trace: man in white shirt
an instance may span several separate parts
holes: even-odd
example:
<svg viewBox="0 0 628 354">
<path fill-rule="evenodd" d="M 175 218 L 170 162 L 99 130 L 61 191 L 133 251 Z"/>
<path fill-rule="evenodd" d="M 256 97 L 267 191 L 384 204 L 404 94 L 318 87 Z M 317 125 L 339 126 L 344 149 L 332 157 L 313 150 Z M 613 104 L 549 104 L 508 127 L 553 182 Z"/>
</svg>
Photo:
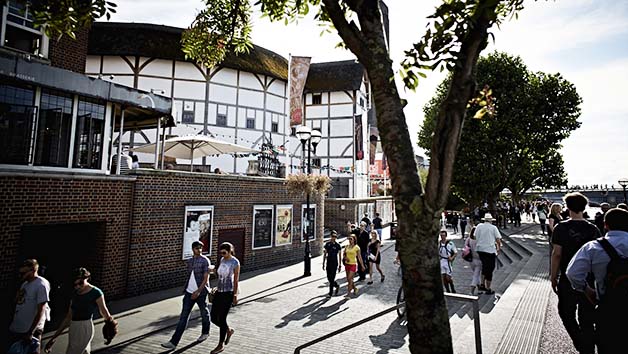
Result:
<svg viewBox="0 0 628 354">
<path fill-rule="evenodd" d="M 482 281 L 478 290 L 483 290 L 485 294 L 490 295 L 495 293 L 491 288 L 492 277 L 495 266 L 497 254 L 499 253 L 501 246 L 501 235 L 497 227 L 492 224 L 493 218 L 488 214 L 486 214 L 482 223 L 477 226 L 474 232 L 474 235 L 477 241 L 476 250 L 482 263 Z"/>
</svg>

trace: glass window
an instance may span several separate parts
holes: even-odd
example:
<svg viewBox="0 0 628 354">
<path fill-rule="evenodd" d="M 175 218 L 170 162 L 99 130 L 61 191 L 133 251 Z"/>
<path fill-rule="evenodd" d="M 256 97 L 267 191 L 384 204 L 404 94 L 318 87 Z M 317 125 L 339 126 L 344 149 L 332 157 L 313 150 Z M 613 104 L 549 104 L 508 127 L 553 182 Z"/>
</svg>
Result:
<svg viewBox="0 0 628 354">
<path fill-rule="evenodd" d="M 33 104 L 34 100 L 35 92 L 33 87 L 27 86 L 4 84 L 0 84 L 0 163 L 7 164 L 18 164 L 25 165 L 30 162 L 30 148 L 32 139 L 34 115 L 36 109 Z"/>
<path fill-rule="evenodd" d="M 313 94 L 312 99 L 312 104 L 315 105 L 320 105 L 322 102 L 322 94 Z"/>
<path fill-rule="evenodd" d="M 271 132 L 275 132 L 274 133 L 278 132 L 278 123 L 276 122 L 272 122 L 271 125 Z"/>
<path fill-rule="evenodd" d="M 246 128 L 249 129 L 255 129 L 255 119 L 253 118 L 247 118 L 246 121 Z"/>
<path fill-rule="evenodd" d="M 8 0 L 8 8 L 7 19 L 5 27 L 5 41 L 2 45 L 25 52 L 36 54 L 46 54 L 41 52 L 42 32 L 39 28 L 35 28 L 32 13 L 26 1 L 20 0 Z"/>
<path fill-rule="evenodd" d="M 103 140 L 105 121 L 105 107 L 104 103 L 95 99 L 79 97 L 78 112 L 74 153 L 74 167 L 93 169 L 100 169 L 103 149 Z"/>
<path fill-rule="evenodd" d="M 192 102 L 184 102 L 183 107 L 182 119 L 181 122 L 186 124 L 190 123 L 194 123 L 194 115 L 195 117 L 194 108 L 194 103 Z"/>
<path fill-rule="evenodd" d="M 69 156 L 70 137 L 71 131 L 73 98 L 71 94 L 64 93 L 47 90 L 42 90 L 39 118 L 37 133 L 35 160 L 36 165 L 67 167 Z"/>
</svg>

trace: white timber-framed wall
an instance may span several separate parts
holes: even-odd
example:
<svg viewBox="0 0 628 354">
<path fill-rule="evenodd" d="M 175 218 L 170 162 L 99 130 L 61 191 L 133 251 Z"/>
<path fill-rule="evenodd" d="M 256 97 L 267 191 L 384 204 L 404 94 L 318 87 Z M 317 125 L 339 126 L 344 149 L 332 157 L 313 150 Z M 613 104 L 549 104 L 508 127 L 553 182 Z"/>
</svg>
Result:
<svg viewBox="0 0 628 354">
<path fill-rule="evenodd" d="M 193 135 L 201 133 L 211 133 L 219 139 L 245 146 L 259 149 L 260 144 L 270 139 L 276 147 L 283 145 L 288 148 L 290 131 L 289 122 L 286 118 L 286 98 L 287 82 L 270 76 L 222 67 L 208 68 L 186 61 L 137 56 L 87 55 L 86 74 L 145 91 L 153 91 L 173 99 L 173 103 L 176 108 L 176 127 L 167 129 L 167 135 Z M 235 158 L 229 155 L 200 158 L 194 160 L 194 165 L 211 165 L 212 169 L 219 168 L 223 171 L 235 173 L 244 173 L 248 165 L 247 158 Z M 155 139 L 155 129 L 131 131 L 123 137 L 123 144 L 128 147 L 152 143 Z M 154 155 L 137 153 L 141 162 L 152 162 Z M 280 154 L 280 159 L 288 164 L 289 160 L 285 154 Z M 254 120 L 254 127 L 249 124 L 247 120 Z M 182 160 L 181 163 L 187 164 L 190 160 Z M 293 137 L 294 146 L 299 142 Z"/>
</svg>

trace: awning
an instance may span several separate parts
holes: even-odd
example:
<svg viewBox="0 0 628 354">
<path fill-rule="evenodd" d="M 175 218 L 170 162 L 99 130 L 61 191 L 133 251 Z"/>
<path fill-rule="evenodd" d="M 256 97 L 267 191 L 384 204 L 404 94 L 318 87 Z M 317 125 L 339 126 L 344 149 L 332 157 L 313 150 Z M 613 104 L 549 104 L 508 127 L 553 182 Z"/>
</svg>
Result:
<svg viewBox="0 0 628 354">
<path fill-rule="evenodd" d="M 162 125 L 167 127 L 176 126 L 172 115 L 173 103 L 170 98 L 153 94 L 91 77 L 78 73 L 51 66 L 35 56 L 15 54 L 0 50 L 0 76 L 34 85 L 50 88 L 117 103 L 123 106 L 126 110 L 125 123 L 125 130 L 129 127 L 135 127 L 139 129 L 152 128 L 157 126 L 156 122 L 158 117 L 167 117 Z M 153 100 L 147 99 L 144 95 L 148 96 Z"/>
</svg>

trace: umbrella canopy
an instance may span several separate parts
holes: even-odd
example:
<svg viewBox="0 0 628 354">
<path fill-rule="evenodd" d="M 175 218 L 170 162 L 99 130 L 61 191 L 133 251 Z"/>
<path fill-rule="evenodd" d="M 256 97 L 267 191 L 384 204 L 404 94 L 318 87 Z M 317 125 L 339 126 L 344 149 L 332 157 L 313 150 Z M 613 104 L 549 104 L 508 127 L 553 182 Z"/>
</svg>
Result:
<svg viewBox="0 0 628 354">
<path fill-rule="evenodd" d="M 257 150 L 227 142 L 204 135 L 187 136 L 176 137 L 165 140 L 163 150 L 165 156 L 192 160 L 198 158 L 206 156 L 215 155 L 237 153 L 257 152 Z M 130 151 L 148 153 L 154 153 L 155 149 L 155 144 L 149 144 L 134 148 Z M 192 162 L 190 170 L 193 168 Z"/>
</svg>

